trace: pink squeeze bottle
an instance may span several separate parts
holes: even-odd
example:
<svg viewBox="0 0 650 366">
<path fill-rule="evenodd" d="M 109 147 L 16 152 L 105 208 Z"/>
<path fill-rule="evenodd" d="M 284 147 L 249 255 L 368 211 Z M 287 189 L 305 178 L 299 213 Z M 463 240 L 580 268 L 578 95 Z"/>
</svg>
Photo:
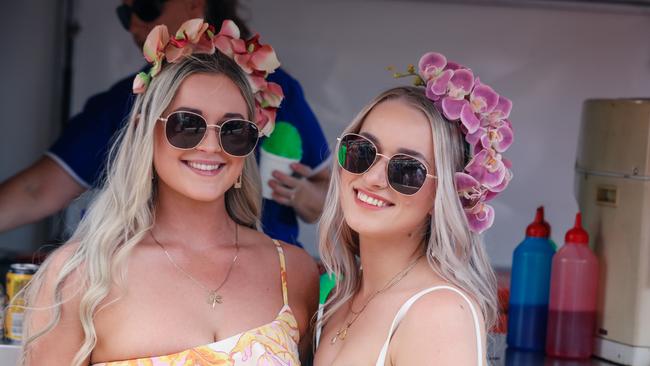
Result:
<svg viewBox="0 0 650 366">
<path fill-rule="evenodd" d="M 593 351 L 595 329 L 597 297 L 598 262 L 596 257 L 589 247 L 589 238 L 587 232 L 581 227 L 581 214 L 577 213 L 574 228 L 570 229 L 565 236 L 565 244 L 555 255 L 552 262 L 551 281 L 546 346 L 546 353 L 550 356 L 566 358 L 582 359 L 589 358 Z"/>
</svg>

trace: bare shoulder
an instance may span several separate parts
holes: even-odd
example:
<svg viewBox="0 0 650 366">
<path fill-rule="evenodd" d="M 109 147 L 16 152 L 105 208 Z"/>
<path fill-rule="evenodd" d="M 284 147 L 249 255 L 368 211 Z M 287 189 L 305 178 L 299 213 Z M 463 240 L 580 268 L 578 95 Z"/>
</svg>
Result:
<svg viewBox="0 0 650 366">
<path fill-rule="evenodd" d="M 25 331 L 29 334 L 34 334 L 49 328 L 49 330 L 30 345 L 26 358 L 26 364 L 31 365 L 47 364 L 52 365 L 70 365 L 73 357 L 83 342 L 84 336 L 83 330 L 79 316 L 80 301 L 83 289 L 81 273 L 84 264 L 70 261 L 79 248 L 79 243 L 68 243 L 51 253 L 29 285 L 27 296 L 29 304 Z"/>
<path fill-rule="evenodd" d="M 81 263 L 72 263 L 70 260 L 80 248 L 80 243 L 76 242 L 68 242 L 50 253 L 45 261 L 39 270 L 39 275 L 43 280 L 45 286 L 50 285 L 57 277 L 63 273 L 70 273 L 66 277 L 66 282 L 79 279 L 79 274 L 83 267 Z"/>
<path fill-rule="evenodd" d="M 287 266 L 291 265 L 295 271 L 309 275 L 318 276 L 318 269 L 315 261 L 307 251 L 297 246 L 293 245 L 287 243 L 282 241 L 278 241 L 283 249 L 287 262 Z"/>
<path fill-rule="evenodd" d="M 301 293 L 306 296 L 311 296 L 311 294 L 318 291 L 318 279 L 319 273 L 315 260 L 303 249 L 299 247 L 280 241 L 281 246 L 285 255 L 288 281 L 290 287 L 295 288 Z"/>
<path fill-rule="evenodd" d="M 41 306 L 51 306 L 54 302 L 55 288 L 58 288 L 63 299 L 61 306 L 65 309 L 77 307 L 81 290 L 83 263 L 78 263 L 75 261 L 71 260 L 80 247 L 79 243 L 73 242 L 65 244 L 52 252 L 41 266 L 36 275 L 30 284 L 30 291 L 33 291 L 30 297 L 32 302 Z"/>
<path fill-rule="evenodd" d="M 318 268 L 314 260 L 304 249 L 283 242 L 279 242 L 282 248 L 284 253 L 286 265 L 286 277 L 289 296 L 289 303 L 295 314 L 298 320 L 301 336 L 300 349 L 301 359 L 305 362 L 310 359 L 312 351 L 311 345 L 313 326 L 311 320 L 317 309 L 318 305 L 319 277 Z"/>
<path fill-rule="evenodd" d="M 287 283 L 291 294 L 295 295 L 309 292 L 318 291 L 318 268 L 315 261 L 304 249 L 287 243 L 282 241 L 278 241 L 284 254 L 287 273 Z M 272 243 L 274 240 L 264 233 L 247 228 L 240 233 L 246 236 L 248 242 L 252 243 L 251 248 L 254 248 L 256 255 L 271 257 L 273 261 L 277 261 L 277 250 Z M 257 245 L 262 242 L 265 245 Z"/>
<path fill-rule="evenodd" d="M 476 365 L 478 348 L 477 343 L 477 331 L 481 344 L 481 353 L 483 358 L 485 341 L 484 322 L 480 310 L 472 298 L 462 291 L 458 292 L 443 288 L 425 294 L 413 303 L 399 326 L 392 343 L 391 358 L 399 364 L 415 364 L 428 365 L 432 360 L 436 360 L 436 365 Z"/>
</svg>

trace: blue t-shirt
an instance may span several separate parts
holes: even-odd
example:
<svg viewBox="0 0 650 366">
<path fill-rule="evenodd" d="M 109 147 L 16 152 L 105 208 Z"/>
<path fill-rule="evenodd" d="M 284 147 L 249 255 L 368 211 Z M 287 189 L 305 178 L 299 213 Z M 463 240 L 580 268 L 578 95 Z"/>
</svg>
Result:
<svg viewBox="0 0 650 366">
<path fill-rule="evenodd" d="M 135 97 L 132 93 L 132 83 L 135 75 L 131 75 L 112 86 L 108 91 L 92 96 L 86 103 L 82 111 L 71 119 L 62 134 L 46 154 L 59 163 L 78 183 L 87 188 L 97 187 L 100 183 L 104 171 L 109 150 L 119 129 L 123 127 L 131 110 Z M 301 162 L 317 172 L 326 166 L 330 153 L 325 136 L 314 114 L 305 99 L 300 84 L 282 69 L 278 69 L 274 73 L 269 75 L 268 80 L 278 83 L 282 87 L 285 97 L 277 114 L 276 121 L 285 121 L 294 125 L 300 133 L 303 143 L 303 156 Z M 273 238 L 298 245 L 298 224 L 295 212 L 292 207 L 281 205 L 272 200 L 263 199 L 262 225 L 264 232 Z"/>
</svg>

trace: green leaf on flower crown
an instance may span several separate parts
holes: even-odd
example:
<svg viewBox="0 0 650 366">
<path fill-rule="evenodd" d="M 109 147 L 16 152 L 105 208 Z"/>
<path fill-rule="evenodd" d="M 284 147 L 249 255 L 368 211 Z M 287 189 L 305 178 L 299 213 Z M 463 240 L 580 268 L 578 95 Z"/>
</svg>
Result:
<svg viewBox="0 0 650 366">
<path fill-rule="evenodd" d="M 263 100 L 260 104 L 260 105 L 262 108 L 266 108 L 270 106 L 269 102 L 267 100 Z"/>
<path fill-rule="evenodd" d="M 255 47 L 254 44 L 253 45 L 252 43 L 248 45 L 247 51 L 250 53 L 254 52 L 255 49 L 253 48 Z"/>
<path fill-rule="evenodd" d="M 185 31 L 182 31 L 180 30 L 176 33 L 175 38 L 177 40 L 182 40 L 186 39 L 186 36 Z"/>
<path fill-rule="evenodd" d="M 426 84 L 422 78 L 418 75 L 416 75 L 413 82 L 415 86 L 426 86 Z"/>
<path fill-rule="evenodd" d="M 151 75 L 150 77 L 149 73 L 144 72 L 140 72 L 138 75 L 145 83 L 147 85 L 149 84 L 151 80 Z"/>
</svg>

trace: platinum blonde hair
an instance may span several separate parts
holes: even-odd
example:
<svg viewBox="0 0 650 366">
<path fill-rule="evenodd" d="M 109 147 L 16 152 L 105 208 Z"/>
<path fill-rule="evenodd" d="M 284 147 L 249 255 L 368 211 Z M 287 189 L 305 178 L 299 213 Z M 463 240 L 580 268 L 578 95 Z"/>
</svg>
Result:
<svg viewBox="0 0 650 366">
<path fill-rule="evenodd" d="M 422 249 L 432 270 L 453 285 L 469 294 L 480 308 L 488 330 L 496 321 L 497 312 L 496 297 L 496 278 L 491 267 L 480 236 L 470 231 L 454 182 L 454 173 L 464 169 L 466 157 L 464 140 L 459 126 L 444 119 L 425 95 L 422 87 L 397 87 L 384 92 L 363 108 L 343 133 L 358 133 L 371 110 L 380 103 L 390 100 L 399 100 L 422 112 L 431 124 L 433 139 L 435 172 L 438 178 L 433 213 L 422 233 Z M 336 276 L 337 284 L 325 305 L 325 313 L 317 326 L 323 326 L 341 306 L 350 300 L 360 286 L 360 272 L 357 260 L 359 253 L 358 235 L 346 223 L 339 199 L 341 181 L 338 163 L 335 158 L 329 189 L 319 227 L 319 249 L 321 258 L 328 272 Z"/>
<path fill-rule="evenodd" d="M 80 298 L 79 317 L 84 333 L 84 339 L 71 365 L 79 366 L 90 356 L 97 342 L 97 336 L 93 321 L 94 314 L 109 304 L 100 305 L 106 298 L 113 284 L 120 288 L 127 279 L 126 261 L 132 250 L 144 237 L 153 225 L 156 199 L 156 189 L 153 180 L 154 127 L 161 115 L 171 102 L 181 84 L 188 76 L 200 73 L 225 75 L 239 88 L 247 105 L 248 119 L 254 120 L 254 101 L 252 91 L 242 70 L 228 57 L 218 52 L 212 55 L 196 55 L 166 66 L 151 82 L 145 93 L 137 97 L 128 121 L 111 150 L 107 172 L 102 188 L 69 242 L 79 244 L 60 264 L 53 259 L 57 255 L 51 255 L 43 264 L 25 291 L 26 307 L 26 324 L 21 364 L 26 364 L 29 360 L 31 345 L 57 325 L 61 316 L 62 304 L 70 299 L 64 299 L 62 289 L 73 273 L 79 280 L 77 294 Z M 228 214 L 238 224 L 254 228 L 258 225 L 261 208 L 260 181 L 255 157 L 253 153 L 246 158 L 242 173 L 242 187 L 238 189 L 230 188 L 225 194 L 225 203 Z M 51 321 L 42 329 L 31 329 L 29 321 L 33 311 L 50 311 Z M 47 278 L 48 288 L 53 289 L 53 298 L 46 300 L 47 307 L 32 308 Z"/>
</svg>

